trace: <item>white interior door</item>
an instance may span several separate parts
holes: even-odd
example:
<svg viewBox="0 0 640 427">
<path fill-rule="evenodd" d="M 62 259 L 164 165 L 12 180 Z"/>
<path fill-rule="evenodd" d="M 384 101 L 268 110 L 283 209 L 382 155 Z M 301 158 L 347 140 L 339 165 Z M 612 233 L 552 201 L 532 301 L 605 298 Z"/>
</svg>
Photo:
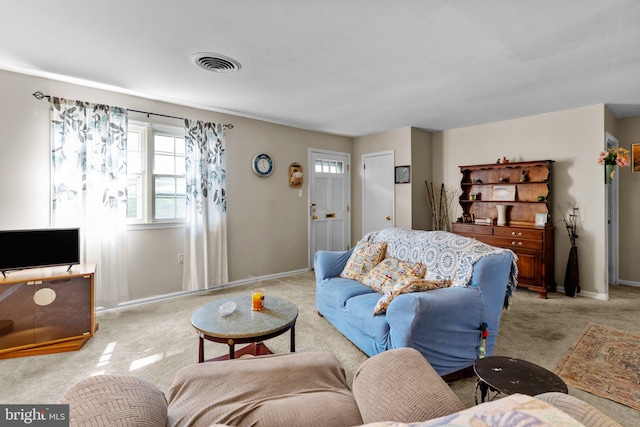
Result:
<svg viewBox="0 0 640 427">
<path fill-rule="evenodd" d="M 371 231 L 375 231 L 394 226 L 395 222 L 394 209 L 394 151 L 385 151 L 383 152 L 372 153 L 363 155 L 363 201 L 362 224 L 362 236 Z"/>
<path fill-rule="evenodd" d="M 310 180 L 309 198 L 310 264 L 313 268 L 313 257 L 316 251 L 321 250 L 339 251 L 349 249 L 350 243 L 350 216 L 349 212 L 350 194 L 350 176 L 349 171 L 350 155 L 346 153 L 310 150 L 309 160 Z"/>
</svg>

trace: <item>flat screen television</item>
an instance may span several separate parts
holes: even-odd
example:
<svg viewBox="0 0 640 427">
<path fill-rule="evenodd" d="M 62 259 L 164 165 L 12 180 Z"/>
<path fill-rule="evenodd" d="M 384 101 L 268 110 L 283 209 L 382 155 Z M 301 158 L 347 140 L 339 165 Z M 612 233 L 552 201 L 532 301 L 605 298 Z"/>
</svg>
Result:
<svg viewBox="0 0 640 427">
<path fill-rule="evenodd" d="M 6 271 L 30 268 L 45 267 L 65 265 L 71 266 L 80 263 L 80 251 L 79 228 L 49 228 L 47 229 L 10 230 L 0 231 L 0 271 L 6 276 Z"/>
</svg>

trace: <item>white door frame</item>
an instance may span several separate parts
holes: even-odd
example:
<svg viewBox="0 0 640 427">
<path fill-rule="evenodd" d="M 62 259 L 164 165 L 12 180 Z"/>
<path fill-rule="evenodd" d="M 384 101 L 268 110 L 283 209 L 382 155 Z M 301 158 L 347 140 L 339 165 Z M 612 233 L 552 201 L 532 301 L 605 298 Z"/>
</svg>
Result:
<svg viewBox="0 0 640 427">
<path fill-rule="evenodd" d="M 315 166 L 312 160 L 313 154 L 324 154 L 344 156 L 347 158 L 346 170 L 347 188 L 347 193 L 345 197 L 347 200 L 347 206 L 345 239 L 350 245 L 351 239 L 351 158 L 351 154 L 347 152 L 328 150 L 313 148 L 309 148 L 308 151 L 307 173 L 308 199 L 307 203 L 308 207 L 307 215 L 308 223 L 308 252 L 309 268 L 312 268 L 314 254 L 311 249 L 314 246 L 312 240 L 312 202 L 316 195 L 311 193 L 312 181 L 315 177 Z"/>
</svg>

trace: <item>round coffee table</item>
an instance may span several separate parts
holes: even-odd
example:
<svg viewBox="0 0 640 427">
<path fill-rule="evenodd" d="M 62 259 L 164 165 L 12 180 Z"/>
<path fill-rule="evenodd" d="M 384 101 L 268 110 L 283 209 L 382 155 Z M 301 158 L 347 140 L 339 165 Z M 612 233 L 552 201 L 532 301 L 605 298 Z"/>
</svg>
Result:
<svg viewBox="0 0 640 427">
<path fill-rule="evenodd" d="M 208 304 L 195 311 L 191 319 L 192 326 L 198 331 L 199 339 L 199 362 L 204 362 L 204 340 L 220 343 L 226 343 L 229 347 L 229 354 L 211 360 L 233 359 L 245 354 L 261 355 L 272 353 L 261 341 L 278 336 L 289 330 L 291 331 L 290 346 L 291 352 L 295 352 L 295 324 L 298 314 L 297 306 L 289 301 L 279 297 L 267 295 L 264 299 L 264 309 L 260 311 L 252 311 L 251 295 L 225 298 Z M 221 316 L 217 309 L 223 304 L 232 300 L 236 305 L 234 312 L 227 316 Z M 249 343 L 253 344 L 235 352 L 235 344 Z"/>
<path fill-rule="evenodd" d="M 481 402 L 486 402 L 490 390 L 496 392 L 494 399 L 499 393 L 508 394 L 518 393 L 533 396 L 547 392 L 557 392 L 568 393 L 568 388 L 561 378 L 555 374 L 542 367 L 527 361 L 503 356 L 491 356 L 476 360 L 474 367 L 474 371 L 478 379 L 476 387 L 476 405 L 478 401 L 478 389 L 480 390 Z"/>
</svg>

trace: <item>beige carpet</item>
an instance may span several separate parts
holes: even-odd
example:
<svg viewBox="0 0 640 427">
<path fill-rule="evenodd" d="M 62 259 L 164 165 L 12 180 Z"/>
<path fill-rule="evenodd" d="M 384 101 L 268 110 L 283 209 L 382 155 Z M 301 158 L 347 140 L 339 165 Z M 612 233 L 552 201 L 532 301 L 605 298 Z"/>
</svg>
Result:
<svg viewBox="0 0 640 427">
<path fill-rule="evenodd" d="M 247 285 L 125 308 L 114 311 L 97 313 L 100 328 L 80 351 L 12 359 L 0 360 L 0 403 L 55 403 L 68 387 L 86 376 L 102 373 L 139 376 L 152 382 L 166 392 L 177 369 L 197 362 L 198 338 L 189 321 L 193 312 L 208 302 L 231 295 L 248 295 L 253 287 L 265 288 L 266 293 L 289 299 L 299 307 L 299 316 L 296 326 L 296 351 L 324 350 L 333 352 L 343 366 L 350 383 L 357 368 L 367 357 L 326 321 L 316 314 L 314 274 L 309 272 Z M 510 309 L 503 312 L 495 354 L 528 360 L 553 371 L 587 323 L 591 322 L 640 333 L 637 313 L 640 305 L 640 288 L 625 286 L 611 286 L 610 301 L 568 297 L 561 293 L 551 293 L 548 300 L 540 299 L 537 293 L 519 289 L 515 295 Z M 637 427 L 640 411 L 570 386 L 568 393 L 596 406 L 625 426 Z M 449 384 L 467 407 L 475 404 L 475 378 L 466 378 Z M 276 353 L 289 352 L 289 337 L 287 333 L 265 342 Z M 206 342 L 205 353 L 206 358 L 227 353 L 227 345 Z"/>
<path fill-rule="evenodd" d="M 615 328 L 588 323 L 576 341 L 561 360 L 555 372 L 569 385 L 623 404 L 640 411 L 640 334 L 633 333 Z"/>
</svg>

